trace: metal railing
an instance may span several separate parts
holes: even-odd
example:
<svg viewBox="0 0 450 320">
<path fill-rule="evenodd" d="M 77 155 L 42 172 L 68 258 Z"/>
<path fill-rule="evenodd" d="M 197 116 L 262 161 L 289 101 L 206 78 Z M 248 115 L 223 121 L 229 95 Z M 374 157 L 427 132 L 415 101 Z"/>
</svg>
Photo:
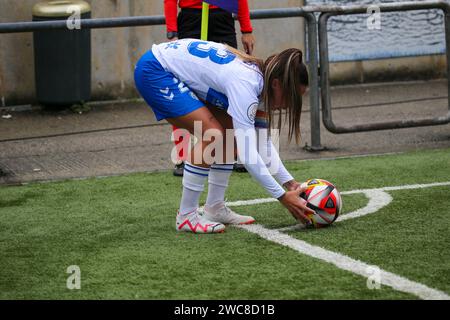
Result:
<svg viewBox="0 0 450 320">
<path fill-rule="evenodd" d="M 310 99 L 311 121 L 311 150 L 321 150 L 320 139 L 320 107 L 318 70 L 317 43 L 317 20 L 314 14 L 306 11 L 302 8 L 281 8 L 279 9 L 264 9 L 251 11 L 251 19 L 269 19 L 286 18 L 303 17 L 308 25 L 308 42 L 310 78 Z M 165 24 L 165 17 L 161 15 L 159 16 L 147 16 L 129 17 L 109 18 L 81 19 L 80 24 L 80 29 L 94 29 L 105 28 L 128 27 L 148 26 Z M 18 33 L 39 31 L 46 30 L 60 30 L 67 29 L 67 20 L 59 20 L 57 21 L 23 22 L 5 23 L 0 23 L 0 33 Z"/>
<path fill-rule="evenodd" d="M 256 10 L 251 11 L 251 19 L 269 19 L 301 17 L 305 19 L 308 29 L 308 47 L 310 83 L 311 141 L 310 151 L 323 150 L 321 145 L 320 124 L 320 106 L 319 87 L 321 91 L 323 125 L 332 133 L 343 133 L 425 126 L 446 124 L 450 123 L 450 94 L 448 100 L 449 111 L 446 116 L 429 119 L 395 121 L 347 126 L 338 126 L 332 120 L 329 72 L 328 42 L 327 23 L 330 16 L 367 13 L 370 5 L 353 5 L 351 6 L 308 6 L 301 8 L 287 8 Z M 377 4 L 381 12 L 404 11 L 426 9 L 440 9 L 444 11 L 445 17 L 445 30 L 447 65 L 447 74 L 450 75 L 450 4 L 442 0 L 435 0 L 431 1 Z M 90 29 L 162 25 L 166 24 L 164 16 L 140 16 L 136 17 L 130 17 L 91 19 L 82 19 L 80 25 L 82 29 Z M 0 33 L 12 33 L 31 32 L 44 30 L 67 29 L 67 22 L 64 20 L 54 21 L 28 22 L 0 23 Z M 319 85 L 319 63 L 317 53 L 319 51 L 320 61 L 320 88 Z M 321 13 L 318 23 L 314 13 Z M 450 81 L 447 89 L 450 93 Z"/>
<path fill-rule="evenodd" d="M 390 129 L 416 127 L 435 125 L 441 125 L 450 123 L 450 94 L 448 99 L 448 111 L 446 115 L 429 119 L 408 119 L 397 121 L 392 121 L 364 124 L 358 124 L 347 126 L 343 126 L 335 124 L 332 118 L 332 112 L 331 95 L 329 73 L 329 59 L 328 40 L 327 23 L 330 17 L 339 15 L 343 15 L 367 13 L 370 5 L 357 5 L 355 6 L 321 6 L 305 8 L 305 10 L 313 12 L 321 12 L 319 19 L 319 28 L 320 78 L 322 109 L 322 114 L 324 126 L 331 132 L 336 133 L 348 133 Z M 382 14 L 384 12 L 405 11 L 427 9 L 439 9 L 443 10 L 445 17 L 446 49 L 447 65 L 447 74 L 450 75 L 450 5 L 444 1 L 427 1 L 423 2 L 412 2 L 394 3 L 378 4 L 377 6 Z M 450 93 L 450 80 L 448 86 L 448 92 Z"/>
</svg>

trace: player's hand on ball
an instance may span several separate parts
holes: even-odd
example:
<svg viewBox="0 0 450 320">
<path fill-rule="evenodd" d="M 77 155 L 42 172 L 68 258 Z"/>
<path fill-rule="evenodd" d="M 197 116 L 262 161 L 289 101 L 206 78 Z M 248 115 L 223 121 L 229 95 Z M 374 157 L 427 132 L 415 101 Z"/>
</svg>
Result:
<svg viewBox="0 0 450 320">
<path fill-rule="evenodd" d="M 301 184 L 298 182 L 294 180 L 292 180 L 283 184 L 284 187 L 289 191 L 291 191 L 296 190 L 296 189 L 301 187 Z M 306 189 L 306 186 L 305 189 L 303 191 L 307 190 Z"/>
<path fill-rule="evenodd" d="M 296 189 L 291 191 L 287 191 L 283 196 L 278 199 L 288 210 L 292 214 L 295 219 L 306 225 L 312 224 L 310 220 L 305 213 L 315 214 L 314 210 L 311 209 L 306 206 L 306 201 L 300 198 L 300 194 L 306 189 L 299 187 Z"/>
</svg>

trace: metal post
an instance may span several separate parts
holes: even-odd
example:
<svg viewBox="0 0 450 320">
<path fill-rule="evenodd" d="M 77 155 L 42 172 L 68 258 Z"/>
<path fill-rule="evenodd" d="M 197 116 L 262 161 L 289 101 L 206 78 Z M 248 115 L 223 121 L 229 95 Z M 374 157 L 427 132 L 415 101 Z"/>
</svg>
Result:
<svg viewBox="0 0 450 320">
<path fill-rule="evenodd" d="M 251 19 L 283 18 L 284 17 L 304 17 L 308 26 L 308 51 L 310 59 L 309 63 L 310 89 L 309 96 L 310 94 L 311 130 L 311 146 L 306 149 L 309 151 L 320 151 L 325 149 L 321 146 L 320 133 L 320 106 L 319 89 L 318 66 L 318 59 L 317 54 L 318 50 L 317 37 L 317 21 L 313 12 L 307 12 L 302 8 L 265 9 L 251 11 Z M 273 14 L 276 9 L 276 16 Z"/>
<path fill-rule="evenodd" d="M 320 129 L 320 110 L 319 87 L 318 68 L 317 45 L 317 22 L 314 14 L 311 14 L 306 17 L 308 24 L 308 48 L 310 63 L 310 70 L 309 74 L 310 78 L 310 105 L 311 139 L 311 145 L 309 148 L 310 151 L 321 151 L 325 149 L 321 144 Z"/>
<path fill-rule="evenodd" d="M 329 131 L 334 132 L 329 128 L 334 128 L 334 124 L 332 120 L 331 107 L 330 83 L 329 74 L 329 65 L 328 54 L 329 50 L 328 45 L 327 24 L 330 14 L 328 13 L 322 13 L 319 18 L 319 44 L 320 48 L 319 52 L 320 56 L 320 86 L 321 90 L 322 110 L 322 120 L 325 126 Z"/>
<path fill-rule="evenodd" d="M 398 121 L 390 121 L 374 123 L 345 126 L 339 126 L 334 123 L 332 117 L 332 111 L 329 72 L 328 43 L 327 22 L 330 17 L 338 15 L 367 13 L 368 5 L 357 5 L 355 6 L 326 6 L 310 8 L 305 8 L 306 11 L 317 10 L 323 11 L 319 19 L 319 33 L 320 61 L 321 65 L 320 69 L 321 75 L 320 81 L 321 85 L 322 109 L 323 119 L 324 126 L 331 132 L 337 134 L 391 129 L 438 125 L 442 125 L 450 123 L 450 97 L 448 106 L 449 110 L 446 115 L 434 118 L 420 119 L 409 119 Z M 382 12 L 406 11 L 410 10 L 429 9 L 440 9 L 444 11 L 445 17 L 445 22 L 447 53 L 447 69 L 450 74 L 450 55 L 449 51 L 450 47 L 450 20 L 449 16 L 450 10 L 450 5 L 444 1 L 426 1 L 424 2 L 411 2 L 380 4 L 379 6 Z M 450 83 L 448 89 L 450 94 Z"/>
</svg>

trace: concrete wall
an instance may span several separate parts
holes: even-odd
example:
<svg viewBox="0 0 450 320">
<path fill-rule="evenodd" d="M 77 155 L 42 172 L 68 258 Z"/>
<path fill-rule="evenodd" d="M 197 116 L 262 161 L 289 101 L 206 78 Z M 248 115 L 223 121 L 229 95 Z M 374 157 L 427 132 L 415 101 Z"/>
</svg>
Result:
<svg viewBox="0 0 450 320">
<path fill-rule="evenodd" d="M 330 64 L 330 80 L 332 84 L 343 84 L 358 83 L 375 82 L 428 79 L 445 78 L 447 75 L 446 55 L 431 55 L 429 56 L 405 57 L 390 59 L 369 60 L 365 61 L 337 62 Z"/>
<path fill-rule="evenodd" d="M 133 73 L 135 64 L 141 55 L 150 48 L 151 44 L 165 41 L 165 26 L 106 29 L 92 30 L 92 98 L 97 100 L 135 97 L 137 94 L 134 88 Z M 0 34 L 0 106 L 35 102 L 33 43 L 31 32 L 22 34 Z M 304 42 L 303 20 L 294 18 L 279 20 L 260 20 L 254 22 L 255 36 L 257 40 L 256 54 L 264 57 L 288 47 L 302 47 Z M 163 15 L 163 0 L 88 0 L 92 7 L 92 16 L 95 18 L 146 15 Z M 30 21 L 33 4 L 40 2 L 36 0 L 1 0 L 0 5 L 0 22 Z M 298 0 L 264 1 L 249 0 L 251 9 L 299 6 L 303 2 Z"/>
<path fill-rule="evenodd" d="M 98 100 L 137 97 L 134 87 L 133 74 L 134 66 L 140 56 L 150 48 L 151 44 L 165 41 L 165 26 L 105 29 L 92 30 L 92 100 Z M 35 102 L 34 66 L 32 34 L 0 34 L 0 106 L 11 105 Z M 357 82 L 376 80 L 392 80 L 392 77 L 442 77 L 445 73 L 445 58 L 438 56 L 361 62 L 339 63 L 331 65 L 331 74 L 333 82 L 341 83 L 346 81 Z M 304 24 L 301 18 L 253 20 L 254 32 L 257 41 L 255 55 L 264 57 L 290 47 L 298 47 L 304 50 Z M 87 0 L 92 6 L 92 14 L 94 18 L 146 15 L 163 15 L 163 0 Z M 0 5 L 0 22 L 30 21 L 32 8 L 39 0 L 1 0 Z M 303 0 L 249 0 L 251 9 L 256 9 L 299 6 L 303 4 Z"/>
</svg>

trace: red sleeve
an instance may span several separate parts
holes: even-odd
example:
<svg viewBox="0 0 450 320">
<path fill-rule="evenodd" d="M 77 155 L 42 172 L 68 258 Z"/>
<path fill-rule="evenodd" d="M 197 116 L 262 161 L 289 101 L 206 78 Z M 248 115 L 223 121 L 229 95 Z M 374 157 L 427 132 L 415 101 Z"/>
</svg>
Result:
<svg viewBox="0 0 450 320">
<path fill-rule="evenodd" d="M 166 20 L 166 24 L 167 32 L 176 32 L 178 31 L 177 22 L 177 0 L 164 0 L 164 12 Z"/>
<path fill-rule="evenodd" d="M 241 32 L 245 33 L 249 33 L 253 31 L 252 26 L 250 19 L 250 14 L 249 9 L 248 0 L 239 0 L 238 15 L 238 19 L 240 23 L 241 28 Z"/>
</svg>

